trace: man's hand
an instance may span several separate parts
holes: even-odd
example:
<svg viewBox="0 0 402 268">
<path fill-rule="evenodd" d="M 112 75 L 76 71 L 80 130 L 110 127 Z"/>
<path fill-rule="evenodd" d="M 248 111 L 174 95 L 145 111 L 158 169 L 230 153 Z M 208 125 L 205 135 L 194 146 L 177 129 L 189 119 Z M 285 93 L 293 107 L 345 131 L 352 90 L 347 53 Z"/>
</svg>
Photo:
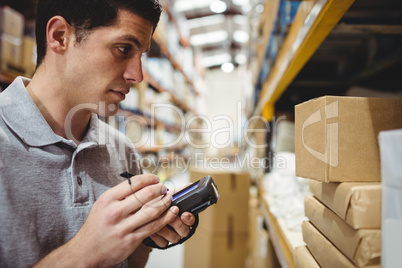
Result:
<svg viewBox="0 0 402 268">
<path fill-rule="evenodd" d="M 63 246 L 55 250 L 39 263 L 38 268 L 42 265 L 48 267 L 55 263 L 59 267 L 67 266 L 74 267 L 80 266 L 99 267 L 105 267 L 117 264 L 127 258 L 142 242 L 145 238 L 160 230 L 169 224 L 176 226 L 184 236 L 187 229 L 179 226 L 178 207 L 173 207 L 167 210 L 171 203 L 172 193 L 167 192 L 166 188 L 154 174 L 145 174 L 131 177 L 131 185 L 125 181 L 103 193 L 94 204 L 85 223 L 75 237 Z M 187 223 L 192 224 L 190 219 Z"/>
<path fill-rule="evenodd" d="M 155 243 L 160 247 L 166 247 L 169 243 L 175 243 L 179 242 L 180 238 L 188 236 L 190 232 L 190 227 L 194 224 L 195 220 L 194 215 L 189 212 L 184 212 L 179 219 L 178 217 L 171 223 L 169 224 L 174 230 L 166 226 L 158 232 L 150 236 Z"/>
<path fill-rule="evenodd" d="M 171 224 L 170 222 L 170 227 L 166 226 L 164 228 L 150 236 L 155 243 L 160 247 L 166 247 L 169 243 L 175 243 L 179 242 L 180 238 L 189 236 L 190 231 L 190 227 L 195 223 L 195 219 L 194 215 L 189 212 L 184 212 L 179 219 L 178 216 Z M 174 191 L 177 192 L 183 189 L 189 185 L 189 184 Z M 178 208 L 177 211 L 178 213 Z"/>
</svg>

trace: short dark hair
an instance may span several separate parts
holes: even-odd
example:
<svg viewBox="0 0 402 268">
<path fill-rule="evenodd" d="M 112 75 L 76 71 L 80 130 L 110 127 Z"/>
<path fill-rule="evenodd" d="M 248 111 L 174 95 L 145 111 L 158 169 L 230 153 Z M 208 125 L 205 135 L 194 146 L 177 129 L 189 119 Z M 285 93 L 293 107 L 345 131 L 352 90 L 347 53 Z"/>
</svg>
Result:
<svg viewBox="0 0 402 268">
<path fill-rule="evenodd" d="M 96 28 L 114 25 L 117 21 L 118 11 L 122 10 L 126 10 L 144 18 L 153 24 L 154 31 L 159 21 L 160 15 L 162 10 L 161 6 L 157 0 L 39 0 L 37 7 L 36 30 L 37 54 L 37 67 L 41 64 L 45 56 L 47 47 L 46 36 L 46 29 L 48 21 L 53 17 L 57 15 L 61 16 L 73 27 L 75 36 L 78 43 L 87 35 L 89 31 Z"/>
</svg>

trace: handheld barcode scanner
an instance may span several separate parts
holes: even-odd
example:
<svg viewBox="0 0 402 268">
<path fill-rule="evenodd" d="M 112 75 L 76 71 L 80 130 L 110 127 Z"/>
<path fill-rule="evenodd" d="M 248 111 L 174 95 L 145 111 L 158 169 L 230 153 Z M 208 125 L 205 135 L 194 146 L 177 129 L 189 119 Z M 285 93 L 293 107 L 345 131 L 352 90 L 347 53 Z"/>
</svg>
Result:
<svg viewBox="0 0 402 268">
<path fill-rule="evenodd" d="M 148 245 L 146 246 L 162 249 L 166 249 L 176 245 L 181 244 L 191 237 L 194 234 L 199 222 L 198 212 L 199 213 L 204 210 L 211 205 L 217 203 L 219 197 L 219 193 L 216 185 L 211 176 L 206 176 L 200 180 L 188 186 L 180 191 L 176 193 L 172 196 L 172 201 L 171 206 L 177 206 L 179 209 L 179 216 L 185 212 L 191 212 L 195 217 L 195 223 L 191 226 L 190 230 L 190 234 L 186 237 L 182 238 L 179 242 L 172 244 L 168 244 L 165 248 L 160 247 L 149 237 L 143 240 L 143 244 Z"/>
<path fill-rule="evenodd" d="M 204 210 L 211 205 L 217 203 L 219 198 L 219 194 L 218 189 L 214 181 L 211 176 L 207 176 L 179 191 L 172 196 L 172 202 L 170 206 L 177 206 L 179 209 L 179 217 L 183 212 L 188 212 L 192 213 L 195 217 L 195 221 L 194 225 L 190 229 L 190 233 L 187 237 L 183 238 L 177 243 L 169 245 L 163 248 L 160 247 L 149 237 L 143 240 L 143 244 L 148 245 L 146 246 L 162 249 L 166 249 L 176 245 L 184 242 L 188 239 L 194 234 L 199 222 L 198 214 Z M 133 175 L 127 172 L 124 172 L 119 175 L 125 178 L 130 179 Z"/>
<path fill-rule="evenodd" d="M 211 176 L 207 176 L 192 184 L 187 187 L 176 193 L 172 197 L 172 201 L 171 206 L 177 206 L 179 209 L 179 215 L 186 211 L 190 212 L 195 215 L 199 213 L 204 210 L 211 205 L 217 203 L 219 197 L 219 193 L 216 185 Z"/>
</svg>

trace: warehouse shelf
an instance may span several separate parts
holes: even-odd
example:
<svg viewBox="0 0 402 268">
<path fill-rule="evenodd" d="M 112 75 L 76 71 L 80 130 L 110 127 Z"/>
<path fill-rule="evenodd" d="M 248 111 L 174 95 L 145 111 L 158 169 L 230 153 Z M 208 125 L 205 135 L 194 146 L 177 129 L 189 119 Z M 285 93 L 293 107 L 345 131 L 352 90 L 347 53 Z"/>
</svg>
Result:
<svg viewBox="0 0 402 268">
<path fill-rule="evenodd" d="M 181 65 L 177 62 L 172 54 L 168 49 L 167 45 L 163 42 L 159 35 L 159 31 L 157 29 L 154 34 L 153 38 L 157 45 L 160 47 L 161 51 L 168 59 L 172 64 L 173 67 L 180 72 L 181 72 L 185 79 L 187 83 L 191 85 L 191 89 L 194 93 L 198 95 L 199 93 L 195 88 L 195 86 L 193 82 L 186 73 Z"/>
<path fill-rule="evenodd" d="M 139 118 L 140 120 L 138 122 L 145 126 L 150 127 L 157 128 L 161 128 L 165 129 L 170 132 L 175 133 L 179 133 L 183 130 L 181 126 L 172 124 L 166 123 L 150 116 L 138 110 L 131 110 L 123 108 L 120 107 L 116 115 L 121 115 L 125 117 L 126 118 L 134 116 Z"/>
<path fill-rule="evenodd" d="M 185 145 L 179 146 L 166 147 L 162 145 L 158 146 L 150 147 L 143 147 L 137 148 L 137 151 L 141 153 L 158 153 L 163 150 L 171 152 L 175 151 L 179 151 L 183 150 L 186 146 Z M 172 157 L 167 158 L 171 160 L 174 158 Z"/>
<path fill-rule="evenodd" d="M 262 208 L 266 222 L 268 226 L 268 231 L 278 259 L 282 267 L 296 268 L 293 257 L 294 250 L 297 246 L 304 245 L 301 231 L 296 231 L 288 229 L 284 220 L 280 218 L 276 218 L 270 211 L 270 197 L 268 193 L 262 188 L 264 187 L 259 187 L 259 191 L 260 204 Z"/>
<path fill-rule="evenodd" d="M 0 71 L 0 82 L 4 84 L 11 84 L 13 80 L 17 77 L 17 75 L 2 71 Z"/>
<path fill-rule="evenodd" d="M 148 72 L 145 71 L 143 72 L 145 81 L 147 81 L 156 91 L 160 93 L 164 93 L 166 92 L 170 94 L 172 103 L 174 104 L 181 109 L 186 112 L 191 112 L 194 114 L 195 112 L 191 109 L 183 102 L 178 99 L 175 94 L 170 91 L 162 86 L 158 81 L 151 76 Z"/>
<path fill-rule="evenodd" d="M 153 39 L 157 44 L 160 47 L 161 51 L 169 60 L 172 63 L 173 67 L 181 73 L 188 84 L 191 85 L 191 89 L 194 94 L 198 95 L 199 93 L 197 89 L 193 80 L 189 76 L 181 65 L 177 61 L 170 51 L 169 52 L 168 46 L 161 37 L 160 32 L 160 28 L 156 28 L 156 30 L 153 36 Z M 186 48 L 190 47 L 189 37 L 182 34 L 180 23 L 177 17 L 180 14 L 174 14 L 171 8 L 173 3 L 169 0 L 161 0 L 160 2 L 162 6 L 163 10 L 168 16 L 170 22 L 176 29 L 178 33 L 179 42 L 182 47 Z"/>
<path fill-rule="evenodd" d="M 170 0 L 161 0 L 160 2 L 162 6 L 164 13 L 165 11 L 168 15 L 171 22 L 172 20 L 172 22 L 178 31 L 179 33 L 179 40 L 180 44 L 184 47 L 190 47 L 190 44 L 188 36 L 183 36 L 183 34 L 181 34 L 179 23 L 176 18 L 178 14 L 174 14 L 172 8 L 171 10 L 171 6 L 173 6 L 173 2 Z"/>
<path fill-rule="evenodd" d="M 267 79 L 263 84 L 256 109 L 254 111 L 254 115 L 258 115 L 262 114 L 267 120 L 272 120 L 274 113 L 274 104 L 310 58 L 333 28 L 343 16 L 355 0 L 317 0 L 315 1 L 305 0 L 301 2 L 296 15 L 289 31 L 276 57 L 276 59 Z"/>
</svg>

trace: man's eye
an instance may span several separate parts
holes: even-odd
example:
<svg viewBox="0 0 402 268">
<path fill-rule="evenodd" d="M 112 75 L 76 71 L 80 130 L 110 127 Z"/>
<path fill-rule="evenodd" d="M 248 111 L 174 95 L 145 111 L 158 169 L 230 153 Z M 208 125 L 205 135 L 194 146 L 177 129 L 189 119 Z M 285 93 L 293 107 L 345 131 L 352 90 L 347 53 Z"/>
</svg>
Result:
<svg viewBox="0 0 402 268">
<path fill-rule="evenodd" d="M 118 46 L 120 47 L 116 47 L 121 51 L 122 54 L 127 55 L 130 53 L 131 48 L 126 46 Z"/>
</svg>

